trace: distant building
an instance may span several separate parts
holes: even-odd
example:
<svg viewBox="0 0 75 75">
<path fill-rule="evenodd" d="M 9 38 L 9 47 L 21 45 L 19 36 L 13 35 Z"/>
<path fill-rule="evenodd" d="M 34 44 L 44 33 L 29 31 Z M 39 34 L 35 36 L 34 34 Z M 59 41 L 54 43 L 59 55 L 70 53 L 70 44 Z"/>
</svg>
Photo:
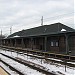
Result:
<svg viewBox="0 0 75 75">
<path fill-rule="evenodd" d="M 27 48 L 37 50 L 43 51 L 47 52 L 47 51 L 52 53 L 56 53 L 63 54 L 61 53 L 66 54 L 68 54 L 69 51 L 71 51 L 71 54 L 74 55 L 75 55 L 75 30 L 63 24 L 59 23 L 53 23 L 55 24 L 41 26 L 25 30 L 20 31 L 12 34 L 13 35 L 8 36 L 7 38 L 2 40 L 2 44 L 5 46 L 18 47 Z"/>
</svg>

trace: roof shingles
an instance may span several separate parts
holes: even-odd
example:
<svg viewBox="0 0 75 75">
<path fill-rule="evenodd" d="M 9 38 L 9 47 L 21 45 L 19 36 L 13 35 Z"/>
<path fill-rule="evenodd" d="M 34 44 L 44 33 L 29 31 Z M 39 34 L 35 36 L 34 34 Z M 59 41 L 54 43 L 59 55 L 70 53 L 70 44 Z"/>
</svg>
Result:
<svg viewBox="0 0 75 75">
<path fill-rule="evenodd" d="M 20 31 L 12 34 L 13 35 L 8 36 L 8 38 L 15 36 L 26 37 L 32 36 L 45 35 L 54 33 L 58 33 L 61 32 L 62 29 L 64 29 L 68 32 L 73 31 L 75 31 L 75 30 L 67 26 L 60 23 L 54 23 L 56 24 L 46 25 L 37 27 L 25 30 Z"/>
</svg>

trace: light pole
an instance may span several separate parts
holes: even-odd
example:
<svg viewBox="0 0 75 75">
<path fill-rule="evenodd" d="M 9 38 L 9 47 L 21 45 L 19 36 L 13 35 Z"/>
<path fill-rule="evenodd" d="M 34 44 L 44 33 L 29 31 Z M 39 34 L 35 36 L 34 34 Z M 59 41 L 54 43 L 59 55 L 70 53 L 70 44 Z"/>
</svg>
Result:
<svg viewBox="0 0 75 75">
<path fill-rule="evenodd" d="M 65 33 L 66 43 L 66 55 L 68 55 L 72 52 L 70 51 L 69 50 L 69 46 L 68 39 L 69 37 L 67 33 Z M 66 71 L 67 66 L 66 63 L 67 65 L 67 60 L 65 58 L 65 73 Z"/>
<path fill-rule="evenodd" d="M 61 32 L 64 32 L 65 36 L 65 41 L 66 47 L 65 50 L 67 56 L 69 48 L 68 43 L 68 36 L 65 29 L 62 29 Z M 66 69 L 67 65 L 66 67 L 67 61 L 68 60 L 64 59 L 65 69 L 65 73 L 66 71 Z"/>
</svg>

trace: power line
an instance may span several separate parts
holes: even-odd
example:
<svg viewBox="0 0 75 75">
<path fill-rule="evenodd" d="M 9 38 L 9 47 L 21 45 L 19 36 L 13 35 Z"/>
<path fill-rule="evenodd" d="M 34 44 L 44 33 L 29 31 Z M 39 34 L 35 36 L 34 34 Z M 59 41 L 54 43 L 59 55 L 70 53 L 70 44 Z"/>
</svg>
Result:
<svg viewBox="0 0 75 75">
<path fill-rule="evenodd" d="M 69 12 L 71 13 L 67 13 L 54 16 L 46 18 L 44 19 L 49 19 L 57 17 L 57 18 L 63 16 L 71 14 L 74 14 L 75 12 Z"/>
<path fill-rule="evenodd" d="M 66 14 L 60 14 L 60 15 L 56 15 L 56 16 L 48 17 L 48 18 L 44 18 L 44 21 L 49 20 L 50 19 L 51 20 L 53 18 L 53 19 L 56 19 L 56 17 L 58 18 L 58 17 L 65 16 L 65 15 L 68 15 L 74 13 L 74 12 L 66 13 Z M 40 20 L 37 19 L 35 19 L 36 21 L 33 21 L 29 23 L 35 23 L 35 22 L 40 22 Z M 15 26 L 15 25 L 20 25 L 20 24 L 16 24 L 12 26 Z M 26 25 L 29 25 L 29 24 L 26 24 Z M 7 27 L 7 26 L 4 26 L 4 27 Z M 42 17 L 44 17 L 42 16 Z M 8 26 L 9 27 L 9 26 Z"/>
<path fill-rule="evenodd" d="M 48 21 L 49 19 L 50 21 L 56 19 L 57 21 L 58 16 L 59 17 L 62 18 L 63 16 L 75 13 L 73 12 L 70 13 L 62 14 L 50 17 L 46 18 L 44 18 L 44 22 Z M 40 20 L 36 19 L 36 20 L 30 23 L 31 24 L 25 24 L 27 25 L 34 24 L 36 22 L 40 23 Z M 43 24 L 43 17 L 42 15 L 41 24 L 42 26 Z M 10 27 L 10 35 L 12 32 L 12 27 Z M 68 17 L 70 18 L 64 18 L 67 20 L 73 17 Z M 1 26 L 7 28 L 10 26 Z M 21 24 L 16 24 L 18 26 Z M 20 25 L 23 26 L 25 25 Z M 13 26 L 15 26 L 14 24 Z M 62 16 L 62 17 L 61 17 L 61 16 Z M 57 17 L 57 18 L 56 18 L 56 17 Z"/>
</svg>

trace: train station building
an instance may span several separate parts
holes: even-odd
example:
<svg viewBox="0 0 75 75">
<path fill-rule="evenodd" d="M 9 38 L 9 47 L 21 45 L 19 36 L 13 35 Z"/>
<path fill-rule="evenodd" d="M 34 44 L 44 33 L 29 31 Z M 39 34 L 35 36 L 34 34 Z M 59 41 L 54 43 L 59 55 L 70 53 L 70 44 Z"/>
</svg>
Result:
<svg viewBox="0 0 75 75">
<path fill-rule="evenodd" d="M 69 54 L 67 53 L 71 52 L 71 55 L 75 55 L 75 30 L 63 24 L 59 23 L 53 23 L 55 24 L 45 25 L 41 26 L 25 30 L 19 31 L 20 32 L 16 32 L 8 36 L 7 38 L 3 39 L 2 40 L 2 46 L 13 47 L 21 48 L 25 48 L 33 50 L 37 50 L 45 52 L 55 53 L 60 54 Z"/>
</svg>

